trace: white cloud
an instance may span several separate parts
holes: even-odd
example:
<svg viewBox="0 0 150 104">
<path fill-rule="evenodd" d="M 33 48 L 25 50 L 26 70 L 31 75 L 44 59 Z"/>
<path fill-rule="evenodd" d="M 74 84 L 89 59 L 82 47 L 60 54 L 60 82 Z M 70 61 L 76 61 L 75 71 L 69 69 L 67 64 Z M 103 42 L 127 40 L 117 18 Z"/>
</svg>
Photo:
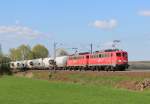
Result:
<svg viewBox="0 0 150 104">
<path fill-rule="evenodd" d="M 118 24 L 117 20 L 113 19 L 109 19 L 111 20 L 97 20 L 93 22 L 92 22 L 88 25 L 91 26 L 101 29 L 112 29 L 116 28 Z"/>
<path fill-rule="evenodd" d="M 48 45 L 50 40 L 51 42 L 53 34 L 54 33 L 44 33 L 29 27 L 28 26 L 20 25 L 19 21 L 16 21 L 16 25 L 0 25 L 0 44 L 2 44 L 3 50 L 4 52 L 8 52 L 10 48 L 17 47 L 22 44 L 30 44 L 28 45 L 33 46 L 35 44 L 39 44 L 39 43 Z"/>
<path fill-rule="evenodd" d="M 7 34 L 8 35 L 11 37 L 15 37 L 30 38 L 35 38 L 42 34 L 43 33 L 38 32 L 40 31 L 34 30 L 26 26 L 12 25 L 9 26 L 0 26 L 0 35 L 2 35 L 2 36 Z"/>
<path fill-rule="evenodd" d="M 139 11 L 138 14 L 141 16 L 150 16 L 150 10 L 141 10 L 143 11 Z"/>
</svg>

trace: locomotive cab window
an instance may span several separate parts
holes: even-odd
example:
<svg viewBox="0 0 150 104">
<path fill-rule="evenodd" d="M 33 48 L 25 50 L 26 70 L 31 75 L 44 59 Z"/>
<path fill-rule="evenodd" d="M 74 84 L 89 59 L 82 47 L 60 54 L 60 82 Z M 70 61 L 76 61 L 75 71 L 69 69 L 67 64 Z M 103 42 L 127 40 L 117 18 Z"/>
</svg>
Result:
<svg viewBox="0 0 150 104">
<path fill-rule="evenodd" d="M 127 59 L 127 53 L 123 53 L 123 57 L 126 57 Z"/>
<path fill-rule="evenodd" d="M 105 54 L 105 57 L 108 57 L 108 54 Z"/>
<path fill-rule="evenodd" d="M 99 54 L 99 58 L 101 58 L 101 54 Z"/>
<path fill-rule="evenodd" d="M 89 56 L 86 56 L 87 59 L 89 59 Z"/>
<path fill-rule="evenodd" d="M 96 53 L 96 58 L 98 58 L 98 55 Z"/>
<path fill-rule="evenodd" d="M 116 56 L 121 57 L 121 53 L 116 53 Z"/>
<path fill-rule="evenodd" d="M 102 58 L 106 57 L 105 56 L 105 54 L 102 54 Z"/>
</svg>

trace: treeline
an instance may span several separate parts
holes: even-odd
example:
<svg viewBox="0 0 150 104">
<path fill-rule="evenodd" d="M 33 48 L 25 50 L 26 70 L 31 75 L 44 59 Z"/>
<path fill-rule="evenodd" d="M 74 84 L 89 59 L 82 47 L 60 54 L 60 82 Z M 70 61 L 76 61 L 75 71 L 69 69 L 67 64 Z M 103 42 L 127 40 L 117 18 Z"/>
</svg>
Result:
<svg viewBox="0 0 150 104">
<path fill-rule="evenodd" d="M 7 55 L 2 54 L 4 53 L 0 53 L 0 74 L 6 73 L 10 73 L 11 71 L 9 66 L 9 62 L 12 61 L 28 60 L 40 58 L 44 58 L 50 56 L 49 53 L 48 49 L 44 46 L 40 44 L 35 45 L 34 47 L 29 47 L 31 46 L 23 44 L 21 45 L 20 46 L 16 48 L 12 48 L 9 50 L 9 54 Z M 56 56 L 59 56 L 68 55 L 68 52 L 63 48 L 57 48 L 56 51 Z"/>
<path fill-rule="evenodd" d="M 9 54 L 7 55 L 2 54 L 4 53 L 0 53 L 0 75 L 5 74 L 11 74 L 11 70 L 9 64 L 10 61 L 14 61 L 18 60 L 16 61 L 23 60 L 27 60 L 39 58 L 43 58 L 48 57 L 49 53 L 47 48 L 44 46 L 39 44 L 35 45 L 32 49 L 29 45 L 23 45 L 25 44 L 18 46 L 20 47 L 10 49 L 9 52 Z"/>
<path fill-rule="evenodd" d="M 49 53 L 47 48 L 45 46 L 38 44 L 39 45 L 35 45 L 32 49 L 29 45 L 20 45 L 19 47 L 10 49 L 9 55 L 11 60 L 13 61 L 14 60 L 27 60 L 39 58 L 43 58 L 48 57 Z"/>
<path fill-rule="evenodd" d="M 0 57 L 0 75 L 5 74 L 11 74 L 11 71 L 9 66 L 10 58 L 1 54 Z"/>
</svg>

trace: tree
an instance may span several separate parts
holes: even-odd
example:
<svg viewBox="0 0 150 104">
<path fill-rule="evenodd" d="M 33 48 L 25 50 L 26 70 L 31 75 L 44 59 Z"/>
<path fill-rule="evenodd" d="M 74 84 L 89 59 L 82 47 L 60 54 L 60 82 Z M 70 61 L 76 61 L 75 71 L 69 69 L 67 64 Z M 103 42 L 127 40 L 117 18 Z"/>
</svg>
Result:
<svg viewBox="0 0 150 104">
<path fill-rule="evenodd" d="M 0 43 L 0 56 L 4 55 L 3 54 L 2 51 L 2 47 Z"/>
<path fill-rule="evenodd" d="M 39 44 L 37 45 L 32 48 L 32 52 L 34 56 L 34 58 L 43 58 L 48 57 L 49 51 L 48 53 L 48 49 L 44 46 Z"/>
<path fill-rule="evenodd" d="M 13 48 L 9 50 L 10 54 L 11 61 L 12 60 L 20 60 L 21 59 L 19 51 L 15 48 Z"/>
<path fill-rule="evenodd" d="M 24 60 L 33 59 L 33 54 L 31 50 L 30 46 L 26 45 L 22 45 L 17 48 L 14 48 L 10 49 L 10 58 L 13 60 Z"/>
<path fill-rule="evenodd" d="M 9 63 L 10 62 L 10 58 L 6 56 L 0 56 L 0 64 L 5 63 Z"/>
<path fill-rule="evenodd" d="M 0 55 L 0 75 L 5 74 L 11 74 L 11 71 L 9 66 L 10 58 L 9 57 L 5 55 L 4 57 L 4 55 Z"/>
<path fill-rule="evenodd" d="M 68 55 L 68 52 L 63 48 L 58 48 L 56 51 L 56 56 L 63 56 Z"/>
<path fill-rule="evenodd" d="M 22 60 L 34 59 L 33 58 L 33 54 L 31 50 L 30 46 L 26 45 L 22 45 L 18 47 L 18 50 L 21 56 L 20 56 Z"/>
</svg>

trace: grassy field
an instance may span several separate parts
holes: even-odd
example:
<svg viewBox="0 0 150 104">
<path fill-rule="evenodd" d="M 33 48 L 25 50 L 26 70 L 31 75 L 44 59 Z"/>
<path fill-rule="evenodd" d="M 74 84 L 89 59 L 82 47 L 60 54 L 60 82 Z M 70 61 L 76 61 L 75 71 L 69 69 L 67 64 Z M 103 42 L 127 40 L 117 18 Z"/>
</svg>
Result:
<svg viewBox="0 0 150 104">
<path fill-rule="evenodd" d="M 0 78 L 0 103 L 3 104 L 149 104 L 149 100 L 150 92 L 149 90 L 142 92 L 130 91 L 121 89 L 117 89 L 112 87 L 90 85 L 92 84 L 83 85 L 79 83 L 75 83 L 55 82 L 50 82 L 45 80 L 41 80 L 31 79 L 20 77 L 5 76 Z"/>
</svg>

